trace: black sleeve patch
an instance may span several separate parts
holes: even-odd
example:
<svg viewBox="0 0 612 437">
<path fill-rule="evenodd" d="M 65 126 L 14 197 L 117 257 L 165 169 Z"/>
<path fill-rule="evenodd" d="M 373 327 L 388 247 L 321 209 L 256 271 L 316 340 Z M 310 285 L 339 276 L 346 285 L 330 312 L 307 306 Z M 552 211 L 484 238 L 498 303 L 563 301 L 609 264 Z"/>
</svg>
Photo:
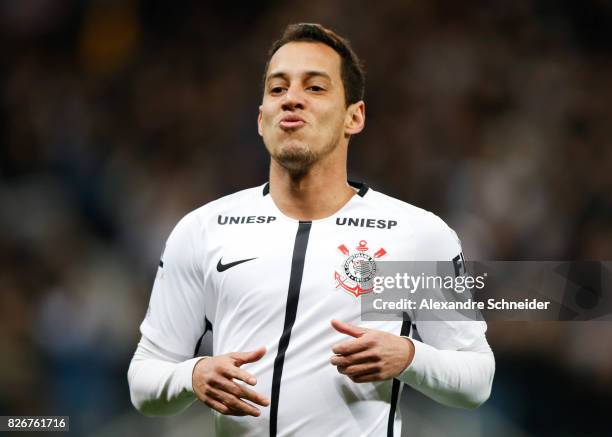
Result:
<svg viewBox="0 0 612 437">
<path fill-rule="evenodd" d="M 464 275 L 466 273 L 466 269 L 464 256 L 462 252 L 452 259 L 452 260 L 454 268 L 455 276 L 456 277 Z"/>
</svg>

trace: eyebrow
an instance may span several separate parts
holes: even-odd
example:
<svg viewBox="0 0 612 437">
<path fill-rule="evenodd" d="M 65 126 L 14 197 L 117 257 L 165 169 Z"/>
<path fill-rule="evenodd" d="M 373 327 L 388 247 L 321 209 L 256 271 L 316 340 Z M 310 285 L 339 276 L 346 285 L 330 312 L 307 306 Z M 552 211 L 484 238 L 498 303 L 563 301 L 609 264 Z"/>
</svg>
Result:
<svg viewBox="0 0 612 437">
<path fill-rule="evenodd" d="M 302 74 L 308 78 L 315 77 L 322 77 L 332 82 L 331 77 L 326 73 L 322 71 L 311 70 Z M 266 83 L 273 79 L 279 78 L 282 79 L 287 79 L 289 75 L 286 72 L 280 71 L 272 74 L 266 79 Z"/>
</svg>

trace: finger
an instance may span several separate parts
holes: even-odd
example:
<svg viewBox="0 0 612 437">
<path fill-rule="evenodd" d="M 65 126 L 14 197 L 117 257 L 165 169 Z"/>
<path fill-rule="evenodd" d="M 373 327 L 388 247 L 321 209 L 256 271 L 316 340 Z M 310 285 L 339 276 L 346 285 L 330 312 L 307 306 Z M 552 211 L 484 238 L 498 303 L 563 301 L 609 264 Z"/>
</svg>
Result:
<svg viewBox="0 0 612 437">
<path fill-rule="evenodd" d="M 368 349 L 368 343 L 359 339 L 355 339 L 353 340 L 349 340 L 338 344 L 332 347 L 332 351 L 336 354 L 341 355 L 347 355 L 356 353 L 361 352 Z"/>
<path fill-rule="evenodd" d="M 348 376 L 354 378 L 372 373 L 378 373 L 380 370 L 380 366 L 376 364 L 362 364 L 360 365 L 354 365 L 345 367 L 343 373 Z"/>
<path fill-rule="evenodd" d="M 231 414 L 232 410 L 229 406 L 225 404 L 224 398 L 219 391 L 212 388 L 210 385 L 206 393 L 206 397 L 201 400 L 208 405 L 214 408 L 218 411 L 224 414 Z M 224 407 L 218 407 L 217 403 Z M 213 405 L 217 405 L 217 406 L 213 407 Z"/>
<path fill-rule="evenodd" d="M 236 361 L 236 366 L 240 366 L 246 363 L 249 363 L 257 361 L 265 355 L 266 351 L 266 347 L 261 347 L 254 351 L 248 352 L 234 352 L 229 355 Z"/>
<path fill-rule="evenodd" d="M 244 386 L 237 384 L 232 381 L 225 379 L 219 379 L 210 382 L 211 386 L 220 389 L 225 392 L 233 395 L 238 398 L 246 399 L 260 405 L 265 407 L 269 405 L 269 400 L 264 396 L 256 392 L 251 390 Z"/>
<path fill-rule="evenodd" d="M 222 374 L 230 379 L 234 379 L 242 381 L 252 386 L 256 385 L 257 381 L 255 376 L 237 367 L 230 367 L 223 369 Z"/>
<path fill-rule="evenodd" d="M 357 338 L 364 334 L 367 330 L 365 328 L 361 328 L 355 325 L 339 321 L 340 320 L 332 319 L 331 324 L 338 332 L 349 335 L 353 337 Z"/>
<path fill-rule="evenodd" d="M 241 388 L 241 393 L 239 396 L 240 398 L 248 400 L 256 404 L 266 407 L 270 404 L 270 401 L 263 395 L 247 388 L 243 386 L 239 388 Z"/>
<path fill-rule="evenodd" d="M 260 411 L 253 406 L 246 403 L 230 393 L 225 392 L 219 389 L 211 388 L 209 391 L 209 395 L 229 408 L 234 413 L 241 413 L 250 415 L 256 417 L 260 416 Z"/>
<path fill-rule="evenodd" d="M 211 398 L 208 398 L 203 401 L 206 405 L 222 414 L 226 415 L 241 416 L 245 416 L 246 414 L 242 412 L 238 412 L 233 410 L 222 403 L 221 402 Z"/>
<path fill-rule="evenodd" d="M 356 376 L 350 376 L 346 374 L 347 370 L 347 367 L 339 366 L 337 369 L 339 373 L 347 376 L 354 382 L 367 382 L 378 381 L 382 380 L 379 370 L 374 370 L 360 374 Z"/>
<path fill-rule="evenodd" d="M 347 355 L 335 355 L 330 358 L 330 364 L 337 366 L 346 366 L 376 361 L 377 357 L 373 356 L 370 350 L 363 351 Z"/>
<path fill-rule="evenodd" d="M 383 379 L 380 374 L 379 372 L 375 372 L 367 374 L 365 374 L 357 377 L 353 377 L 349 378 L 354 382 L 356 383 L 375 382 L 380 381 Z"/>
<path fill-rule="evenodd" d="M 230 409 L 226 406 L 220 402 L 214 399 L 210 398 L 206 398 L 203 402 L 208 406 L 222 414 L 228 414 L 230 413 Z"/>
</svg>

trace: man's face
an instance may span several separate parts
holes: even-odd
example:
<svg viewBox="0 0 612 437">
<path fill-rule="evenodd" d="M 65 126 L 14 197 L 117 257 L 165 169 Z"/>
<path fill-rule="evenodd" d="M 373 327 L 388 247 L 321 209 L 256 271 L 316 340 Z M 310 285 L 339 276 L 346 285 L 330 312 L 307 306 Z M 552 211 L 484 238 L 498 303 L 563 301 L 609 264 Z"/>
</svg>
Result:
<svg viewBox="0 0 612 437">
<path fill-rule="evenodd" d="M 321 43 L 301 42 L 292 42 L 281 47 L 271 58 L 266 76 L 264 95 L 258 118 L 258 130 L 272 158 L 292 173 L 297 174 L 303 173 L 314 163 L 334 150 L 344 135 L 347 110 L 341 72 L 341 58 L 333 49 Z"/>
</svg>

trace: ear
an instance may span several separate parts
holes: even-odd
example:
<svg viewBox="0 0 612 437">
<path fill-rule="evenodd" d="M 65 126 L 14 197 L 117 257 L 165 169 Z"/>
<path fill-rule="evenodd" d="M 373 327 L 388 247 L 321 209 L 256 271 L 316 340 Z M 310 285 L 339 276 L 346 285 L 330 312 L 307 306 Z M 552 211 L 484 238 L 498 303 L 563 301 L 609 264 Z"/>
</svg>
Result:
<svg viewBox="0 0 612 437">
<path fill-rule="evenodd" d="M 345 134 L 350 135 L 358 134 L 364 129 L 365 125 L 365 103 L 362 101 L 360 101 L 350 105 L 347 109 L 345 121 Z"/>
<path fill-rule="evenodd" d="M 257 117 L 258 131 L 259 135 L 263 137 L 262 124 L 262 105 L 260 105 L 259 108 L 258 119 Z"/>
</svg>

